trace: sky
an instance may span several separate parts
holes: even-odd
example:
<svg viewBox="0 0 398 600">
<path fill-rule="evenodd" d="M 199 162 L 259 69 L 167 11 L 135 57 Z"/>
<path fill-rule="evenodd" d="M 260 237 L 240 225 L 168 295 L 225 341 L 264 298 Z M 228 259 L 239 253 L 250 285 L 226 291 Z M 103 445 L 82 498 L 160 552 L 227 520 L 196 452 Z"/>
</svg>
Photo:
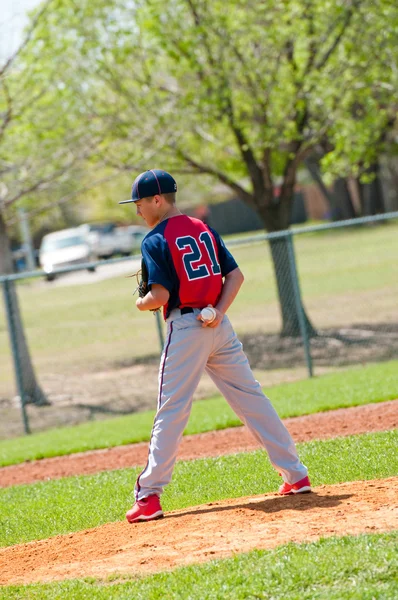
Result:
<svg viewBox="0 0 398 600">
<path fill-rule="evenodd" d="M 0 0 L 0 58 L 2 62 L 12 54 L 22 40 L 23 29 L 27 22 L 26 12 L 38 5 L 41 0 Z"/>
</svg>

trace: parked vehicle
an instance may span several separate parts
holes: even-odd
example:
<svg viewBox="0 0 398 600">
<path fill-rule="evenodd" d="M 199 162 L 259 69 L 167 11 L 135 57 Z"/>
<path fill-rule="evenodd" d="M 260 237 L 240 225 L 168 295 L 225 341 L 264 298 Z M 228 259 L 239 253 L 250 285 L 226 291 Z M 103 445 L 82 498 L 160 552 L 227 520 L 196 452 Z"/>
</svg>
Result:
<svg viewBox="0 0 398 600">
<path fill-rule="evenodd" d="M 44 236 L 42 240 L 39 252 L 39 262 L 45 273 L 48 281 L 55 279 L 55 275 L 54 270 L 62 267 L 95 261 L 96 257 L 91 248 L 86 236 L 80 227 L 57 231 Z M 88 267 L 88 271 L 95 272 L 95 266 Z"/>
<path fill-rule="evenodd" d="M 133 240 L 133 248 L 132 253 L 139 253 L 141 249 L 141 245 L 142 241 L 149 231 L 149 229 L 145 227 L 136 225 L 127 226 L 127 230 L 131 236 Z"/>
<path fill-rule="evenodd" d="M 93 253 L 100 259 L 107 258 L 117 255 L 127 256 L 139 249 L 141 241 L 148 231 L 147 229 L 136 226 L 120 227 L 113 223 L 103 223 L 101 224 L 85 224 L 81 226 L 81 229 L 87 237 Z"/>
</svg>

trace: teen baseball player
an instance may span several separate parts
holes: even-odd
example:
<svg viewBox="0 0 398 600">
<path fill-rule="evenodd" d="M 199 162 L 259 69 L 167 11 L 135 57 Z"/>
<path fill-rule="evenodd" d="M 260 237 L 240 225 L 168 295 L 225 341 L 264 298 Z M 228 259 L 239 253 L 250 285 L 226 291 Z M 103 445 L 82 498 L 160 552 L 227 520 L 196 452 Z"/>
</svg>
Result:
<svg viewBox="0 0 398 600">
<path fill-rule="evenodd" d="M 208 373 L 235 412 L 266 450 L 273 465 L 285 481 L 278 491 L 282 495 L 310 492 L 311 487 L 306 468 L 299 460 L 293 440 L 255 378 L 226 313 L 238 293 L 244 278 L 237 264 L 217 233 L 201 221 L 182 214 L 175 204 L 177 185 L 172 176 L 163 170 L 152 169 L 140 174 L 134 181 L 131 199 L 120 203 L 135 202 L 137 212 L 152 229 L 142 242 L 142 255 L 148 274 L 148 293 L 135 302 L 140 311 L 155 310 L 163 307 L 164 318 L 167 323 L 167 336 L 160 364 L 158 404 L 150 441 L 148 461 L 135 484 L 135 503 L 125 516 L 130 523 L 155 519 L 164 515 L 159 500 L 165 486 L 170 482 L 179 444 L 190 414 L 193 394 L 204 371 Z"/>
</svg>

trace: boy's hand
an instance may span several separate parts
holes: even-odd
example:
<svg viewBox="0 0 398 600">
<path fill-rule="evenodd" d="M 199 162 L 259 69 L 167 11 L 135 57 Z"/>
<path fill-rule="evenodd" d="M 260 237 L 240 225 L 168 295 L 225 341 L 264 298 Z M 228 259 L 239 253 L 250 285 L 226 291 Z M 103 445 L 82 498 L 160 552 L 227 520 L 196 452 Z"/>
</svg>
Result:
<svg viewBox="0 0 398 600">
<path fill-rule="evenodd" d="M 214 328 L 218 326 L 222 321 L 224 317 L 224 313 L 223 313 L 216 308 L 209 304 L 208 307 L 212 308 L 215 311 L 216 315 L 214 319 L 210 321 L 203 321 L 200 313 L 197 317 L 197 320 L 200 320 L 202 323 L 202 327 L 207 327 Z"/>
</svg>

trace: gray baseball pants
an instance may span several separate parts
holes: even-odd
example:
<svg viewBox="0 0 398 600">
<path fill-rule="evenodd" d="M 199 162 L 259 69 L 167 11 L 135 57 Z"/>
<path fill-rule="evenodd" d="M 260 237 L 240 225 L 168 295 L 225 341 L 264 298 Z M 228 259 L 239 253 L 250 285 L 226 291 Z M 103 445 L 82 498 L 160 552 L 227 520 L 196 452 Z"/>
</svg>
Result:
<svg viewBox="0 0 398 600">
<path fill-rule="evenodd" d="M 160 364 L 158 405 L 151 436 L 147 465 L 138 477 L 135 488 L 135 494 L 137 501 L 152 494 L 160 495 L 171 479 L 179 445 L 191 411 L 193 395 L 202 374 L 206 371 L 237 415 L 267 451 L 272 464 L 281 474 L 284 481 L 292 484 L 307 476 L 307 469 L 299 460 L 293 440 L 268 399 L 263 393 L 259 382 L 255 380 L 247 358 L 227 316 L 217 328 L 204 327 L 197 319 L 199 309 L 182 316 L 179 309 L 174 309 L 167 320 L 167 336 Z"/>
</svg>

